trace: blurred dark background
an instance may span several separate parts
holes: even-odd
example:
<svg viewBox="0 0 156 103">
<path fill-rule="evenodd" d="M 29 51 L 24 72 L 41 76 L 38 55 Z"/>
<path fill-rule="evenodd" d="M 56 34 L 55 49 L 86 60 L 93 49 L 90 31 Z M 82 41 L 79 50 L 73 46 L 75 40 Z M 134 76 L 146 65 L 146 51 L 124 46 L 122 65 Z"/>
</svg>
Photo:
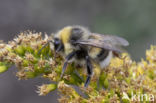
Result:
<svg viewBox="0 0 156 103">
<path fill-rule="evenodd" d="M 121 36 L 125 38 L 130 42 L 130 46 L 127 49 L 131 56 L 133 60 L 139 61 L 141 57 L 145 58 L 145 50 L 149 48 L 151 44 L 156 44 L 156 1 L 154 0 L 93 0 L 76 0 L 78 1 L 70 0 L 0 0 L 0 39 L 5 41 L 12 40 L 19 32 L 27 30 L 33 30 L 41 32 L 45 32 L 49 34 L 58 30 L 65 26 L 70 25 L 80 25 L 88 27 L 92 32 L 115 34 Z M 32 80 L 22 81 L 18 81 L 15 75 L 15 69 L 11 68 L 6 72 L 0 75 L 0 103 L 53 103 L 57 102 L 57 95 L 56 91 L 51 93 L 47 96 L 38 97 L 40 96 L 34 91 L 38 89 L 36 89 L 36 85 L 40 85 L 43 83 L 49 82 L 48 81 L 38 78 Z"/>
</svg>

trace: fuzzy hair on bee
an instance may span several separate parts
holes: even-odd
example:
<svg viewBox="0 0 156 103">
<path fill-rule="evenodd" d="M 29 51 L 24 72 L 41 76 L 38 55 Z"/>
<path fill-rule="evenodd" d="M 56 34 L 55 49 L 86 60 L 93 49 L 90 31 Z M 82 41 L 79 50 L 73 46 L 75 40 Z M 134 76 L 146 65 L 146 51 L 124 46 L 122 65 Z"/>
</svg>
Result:
<svg viewBox="0 0 156 103">
<path fill-rule="evenodd" d="M 86 87 L 88 86 L 91 79 L 91 77 L 93 73 L 93 67 L 92 63 L 94 62 L 100 66 L 101 68 L 102 69 L 109 65 L 110 62 L 112 57 L 114 56 L 118 56 L 123 51 L 121 47 L 126 46 L 130 45 L 129 44 L 127 40 L 121 37 L 113 35 L 109 35 L 103 34 L 93 33 L 84 27 L 80 26 L 67 26 L 57 32 L 54 36 L 52 41 L 49 41 L 54 47 L 55 52 L 61 54 L 65 59 L 64 66 L 63 64 L 61 78 L 62 78 L 65 71 L 69 62 L 74 62 L 79 65 L 86 65 L 87 73 L 87 78 L 84 86 Z"/>
</svg>

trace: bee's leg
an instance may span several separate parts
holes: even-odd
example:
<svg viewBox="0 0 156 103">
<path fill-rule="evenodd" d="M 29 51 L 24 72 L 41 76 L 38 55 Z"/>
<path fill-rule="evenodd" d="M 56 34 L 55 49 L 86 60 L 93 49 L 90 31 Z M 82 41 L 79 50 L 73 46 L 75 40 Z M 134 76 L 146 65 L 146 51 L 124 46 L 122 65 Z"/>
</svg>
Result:
<svg viewBox="0 0 156 103">
<path fill-rule="evenodd" d="M 88 75 L 84 86 L 87 87 L 89 85 L 93 71 L 93 67 L 89 58 L 89 56 L 86 56 L 86 60 L 87 70 Z"/>
<path fill-rule="evenodd" d="M 66 56 L 64 64 L 62 69 L 61 78 L 62 78 L 65 71 L 67 67 L 68 63 L 69 60 L 74 56 L 76 52 L 74 51 L 72 52 L 68 55 Z"/>
</svg>

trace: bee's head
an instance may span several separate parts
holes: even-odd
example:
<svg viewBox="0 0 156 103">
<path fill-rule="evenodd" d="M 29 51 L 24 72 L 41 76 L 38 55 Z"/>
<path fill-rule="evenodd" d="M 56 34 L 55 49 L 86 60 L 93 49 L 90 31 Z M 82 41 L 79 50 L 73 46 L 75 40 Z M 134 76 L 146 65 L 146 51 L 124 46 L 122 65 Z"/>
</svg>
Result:
<svg viewBox="0 0 156 103">
<path fill-rule="evenodd" d="M 55 51 L 56 53 L 62 51 L 64 48 L 64 46 L 62 42 L 59 38 L 54 38 L 54 43 L 53 41 Z"/>
<path fill-rule="evenodd" d="M 65 27 L 57 32 L 54 37 L 54 41 L 53 45 L 54 43 L 54 48 L 56 52 L 65 51 L 63 50 L 67 47 L 64 45 L 68 44 L 71 33 L 72 27 L 70 26 L 66 26 L 68 27 Z"/>
<path fill-rule="evenodd" d="M 65 51 L 65 55 L 66 54 L 70 53 L 73 49 L 74 48 L 75 50 L 74 43 L 74 42 L 80 39 L 87 38 L 87 37 L 89 33 L 87 29 L 83 27 L 79 26 L 67 26 L 57 32 L 54 37 L 54 47 L 56 52 L 63 51 Z"/>
</svg>

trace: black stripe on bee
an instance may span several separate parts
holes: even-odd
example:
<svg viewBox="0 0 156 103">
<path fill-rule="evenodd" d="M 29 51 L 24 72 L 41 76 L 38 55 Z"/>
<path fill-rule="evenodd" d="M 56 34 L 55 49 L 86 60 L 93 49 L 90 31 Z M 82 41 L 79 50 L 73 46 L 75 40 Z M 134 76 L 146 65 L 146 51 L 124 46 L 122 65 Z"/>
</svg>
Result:
<svg viewBox="0 0 156 103">
<path fill-rule="evenodd" d="M 73 42 L 75 42 L 81 38 L 83 34 L 83 32 L 80 28 L 76 27 L 71 30 L 71 34 L 70 38 L 71 44 L 75 45 L 73 44 L 76 44 Z"/>
<path fill-rule="evenodd" d="M 79 50 L 77 50 L 76 53 L 76 58 L 80 60 L 85 58 L 88 54 L 87 55 L 87 50 L 83 49 Z"/>
<path fill-rule="evenodd" d="M 101 51 L 97 56 L 100 61 L 103 61 L 109 54 L 109 50 L 102 49 Z"/>
</svg>

